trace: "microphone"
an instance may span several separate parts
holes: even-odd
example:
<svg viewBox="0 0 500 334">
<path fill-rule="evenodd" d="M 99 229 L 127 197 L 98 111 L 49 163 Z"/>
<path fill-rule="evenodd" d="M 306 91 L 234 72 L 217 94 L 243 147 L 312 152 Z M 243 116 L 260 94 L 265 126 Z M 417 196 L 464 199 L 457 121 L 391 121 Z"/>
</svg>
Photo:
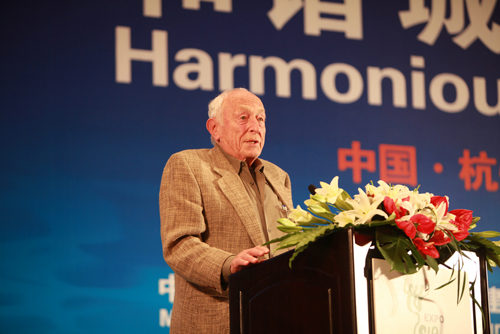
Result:
<svg viewBox="0 0 500 334">
<path fill-rule="evenodd" d="M 308 189 L 312 195 L 315 195 L 316 194 L 315 189 L 316 191 L 316 186 L 315 186 L 312 184 L 308 186 Z"/>
</svg>

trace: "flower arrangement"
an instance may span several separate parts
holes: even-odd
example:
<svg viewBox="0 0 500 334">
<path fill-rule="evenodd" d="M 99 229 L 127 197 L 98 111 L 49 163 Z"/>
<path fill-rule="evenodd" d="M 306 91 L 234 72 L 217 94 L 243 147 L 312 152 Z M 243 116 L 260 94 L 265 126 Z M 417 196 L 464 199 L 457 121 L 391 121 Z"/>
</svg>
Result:
<svg viewBox="0 0 500 334">
<path fill-rule="evenodd" d="M 492 272 L 491 266 L 500 265 L 500 250 L 499 243 L 488 239 L 500 236 L 500 233 L 492 231 L 480 232 L 472 232 L 480 218 L 472 216 L 472 211 L 463 209 L 449 210 L 449 200 L 447 196 L 435 196 L 430 193 L 419 193 L 417 188 L 412 191 L 402 185 L 389 185 L 383 181 L 378 181 L 379 186 L 369 184 L 352 198 L 347 192 L 338 187 L 338 177 L 334 177 L 330 184 L 321 181 L 321 187 L 314 190 L 315 194 L 305 201 L 308 211 L 304 210 L 299 206 L 291 211 L 288 218 L 279 219 L 278 229 L 286 233 L 283 237 L 269 241 L 268 244 L 279 242 L 277 249 L 296 247 L 290 261 L 290 266 L 298 254 L 303 251 L 315 240 L 343 228 L 354 227 L 357 238 L 371 241 L 390 265 L 392 269 L 405 274 L 416 273 L 423 265 L 428 265 L 437 272 L 439 263 L 444 263 L 453 253 L 458 252 L 461 256 L 463 250 L 473 251 L 484 247 L 489 268 Z"/>
</svg>

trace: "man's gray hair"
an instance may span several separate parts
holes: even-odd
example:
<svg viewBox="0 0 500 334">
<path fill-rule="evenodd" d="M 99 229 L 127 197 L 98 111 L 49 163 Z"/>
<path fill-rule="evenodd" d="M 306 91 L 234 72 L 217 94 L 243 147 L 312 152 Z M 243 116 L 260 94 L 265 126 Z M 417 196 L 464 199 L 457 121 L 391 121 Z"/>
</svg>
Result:
<svg viewBox="0 0 500 334">
<path fill-rule="evenodd" d="M 220 116 L 225 98 L 231 93 L 235 91 L 249 91 L 245 88 L 232 88 L 234 89 L 227 90 L 223 92 L 211 101 L 208 106 L 208 117 L 211 118 L 216 118 Z"/>
</svg>

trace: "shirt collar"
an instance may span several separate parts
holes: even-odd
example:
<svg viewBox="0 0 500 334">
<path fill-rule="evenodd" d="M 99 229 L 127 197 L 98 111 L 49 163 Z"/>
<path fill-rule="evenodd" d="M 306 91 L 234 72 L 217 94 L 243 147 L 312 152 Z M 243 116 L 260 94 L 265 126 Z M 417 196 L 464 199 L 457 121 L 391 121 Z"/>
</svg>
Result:
<svg viewBox="0 0 500 334">
<path fill-rule="evenodd" d="M 222 148 L 218 143 L 214 143 L 224 154 L 238 175 L 240 175 L 240 174 L 242 170 L 247 164 L 246 162 L 238 159 L 225 152 Z M 253 163 L 252 165 L 255 171 L 259 171 L 263 173 L 264 169 L 264 166 L 261 160 L 257 158 Z"/>
</svg>

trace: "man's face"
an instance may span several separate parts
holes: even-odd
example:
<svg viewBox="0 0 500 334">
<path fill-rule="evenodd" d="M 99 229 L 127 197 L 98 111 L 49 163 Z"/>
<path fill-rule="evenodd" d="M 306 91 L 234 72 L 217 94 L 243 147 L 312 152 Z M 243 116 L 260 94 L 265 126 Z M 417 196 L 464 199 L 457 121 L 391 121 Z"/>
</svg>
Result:
<svg viewBox="0 0 500 334">
<path fill-rule="evenodd" d="M 221 113 L 216 121 L 218 128 L 215 134 L 214 138 L 219 144 L 225 152 L 238 159 L 246 161 L 249 166 L 260 156 L 264 145 L 266 129 L 265 124 L 265 109 L 260 99 L 252 93 L 245 91 L 233 91 L 225 99 L 223 104 Z"/>
</svg>

